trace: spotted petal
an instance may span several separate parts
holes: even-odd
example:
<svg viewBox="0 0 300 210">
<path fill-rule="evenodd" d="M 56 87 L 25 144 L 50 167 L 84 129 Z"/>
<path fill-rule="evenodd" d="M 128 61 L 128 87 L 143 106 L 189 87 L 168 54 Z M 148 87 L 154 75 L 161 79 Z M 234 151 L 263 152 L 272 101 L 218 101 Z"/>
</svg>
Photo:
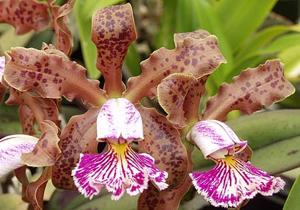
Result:
<svg viewBox="0 0 300 210">
<path fill-rule="evenodd" d="M 130 4 L 125 4 L 109 7 L 96 11 L 92 18 L 92 40 L 97 48 L 97 67 L 101 72 L 105 80 L 105 89 L 110 96 L 120 95 L 123 91 L 125 86 L 122 81 L 122 72 L 121 70 L 123 61 L 127 52 L 127 50 L 130 45 L 136 38 L 136 33 L 135 26 L 132 9 Z"/>
<path fill-rule="evenodd" d="M 40 31 L 44 29 L 49 26 L 50 18 L 47 9 L 47 4 L 33 0 L 6 0 L 4 1 L 0 1 L 0 22 L 4 22 L 13 25 L 16 29 L 16 34 L 23 34 L 28 32 L 32 30 L 36 31 Z"/>
<path fill-rule="evenodd" d="M 131 102 L 124 98 L 119 98 L 115 99 L 111 99 L 106 102 L 102 107 L 97 118 L 97 139 L 112 139 L 116 141 L 122 139 L 129 141 L 134 140 L 143 139 L 143 127 L 141 115 Z"/>
<path fill-rule="evenodd" d="M 208 171 L 191 173 L 190 176 L 193 180 L 193 184 L 199 193 L 214 206 L 221 206 L 226 208 L 231 207 L 237 207 L 244 200 L 253 198 L 257 194 L 259 193 L 265 196 L 270 196 L 284 188 L 285 183 L 281 178 L 268 175 L 267 173 L 253 166 L 249 163 L 240 160 L 230 156 L 223 159 L 218 160 L 215 167 Z"/>
<path fill-rule="evenodd" d="M 91 199 L 92 197 L 100 192 L 104 185 L 109 192 L 112 192 L 111 200 L 118 200 L 124 194 L 125 190 L 130 195 L 136 195 L 148 188 L 148 181 L 151 180 L 159 190 L 163 190 L 168 186 L 166 183 L 167 173 L 158 169 L 154 164 L 154 160 L 150 155 L 142 153 L 142 154 L 135 153 L 128 144 L 108 144 L 108 151 L 101 154 L 81 154 L 79 162 L 72 173 L 75 184 L 80 192 Z"/>
<path fill-rule="evenodd" d="M 21 156 L 23 152 L 24 153 L 31 152 L 34 148 L 38 140 L 38 138 L 32 136 L 26 135 L 11 135 L 0 139 L 0 166 L 1 164 L 0 173 L 0 177 L 24 165 L 21 160 Z"/>
<path fill-rule="evenodd" d="M 239 110 L 247 114 L 250 114 L 264 107 L 268 107 L 274 103 L 282 100 L 291 95 L 295 92 L 295 88 L 293 86 L 284 76 L 284 71 L 282 63 L 277 60 L 269 60 L 255 68 L 248 68 L 242 72 L 239 76 L 233 78 L 233 82 L 229 84 L 225 84 L 221 85 L 217 94 L 208 100 L 205 111 L 203 115 L 203 119 L 211 119 L 224 120 L 229 112 L 233 110 Z"/>
<path fill-rule="evenodd" d="M 205 157 L 212 156 L 215 158 L 221 158 L 229 152 L 233 151 L 233 152 L 237 153 L 243 150 L 247 145 L 247 141 L 241 141 L 237 136 L 232 130 L 232 129 L 222 122 L 215 120 L 207 120 L 205 121 L 200 121 L 192 128 L 187 137 L 195 143 L 201 150 Z"/>
</svg>

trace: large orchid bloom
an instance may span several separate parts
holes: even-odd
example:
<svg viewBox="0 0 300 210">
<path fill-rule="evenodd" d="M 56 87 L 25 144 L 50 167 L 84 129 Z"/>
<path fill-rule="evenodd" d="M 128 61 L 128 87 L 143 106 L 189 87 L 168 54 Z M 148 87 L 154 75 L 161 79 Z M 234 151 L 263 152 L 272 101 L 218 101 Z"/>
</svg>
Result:
<svg viewBox="0 0 300 210">
<path fill-rule="evenodd" d="M 81 154 L 79 162 L 73 171 L 74 181 L 80 192 L 91 199 L 92 197 L 100 192 L 104 185 L 109 192 L 112 192 L 112 200 L 118 200 L 124 194 L 125 190 L 130 195 L 136 195 L 144 190 L 148 188 L 148 181 L 151 180 L 160 191 L 168 187 L 166 183 L 167 173 L 158 169 L 154 164 L 154 157 L 144 153 L 140 154 L 136 153 L 130 146 L 131 141 L 139 141 L 143 140 L 143 127 L 141 115 L 131 102 L 124 98 L 109 99 L 100 109 L 97 119 L 97 138 L 98 140 L 107 142 L 107 151 L 100 154 Z"/>
<path fill-rule="evenodd" d="M 189 133 L 187 138 L 195 143 L 202 152 L 206 158 L 213 160 L 216 164 L 213 168 L 207 171 L 190 173 L 194 186 L 201 195 L 214 206 L 231 207 L 236 207 L 241 204 L 243 200 L 253 198 L 258 193 L 267 196 L 269 196 L 284 188 L 285 183 L 281 178 L 271 176 L 266 172 L 255 167 L 249 162 L 245 162 L 236 155 L 243 151 L 247 145 L 247 141 L 241 141 L 233 131 L 225 124 L 216 120 L 207 120 L 196 123 Z"/>
</svg>

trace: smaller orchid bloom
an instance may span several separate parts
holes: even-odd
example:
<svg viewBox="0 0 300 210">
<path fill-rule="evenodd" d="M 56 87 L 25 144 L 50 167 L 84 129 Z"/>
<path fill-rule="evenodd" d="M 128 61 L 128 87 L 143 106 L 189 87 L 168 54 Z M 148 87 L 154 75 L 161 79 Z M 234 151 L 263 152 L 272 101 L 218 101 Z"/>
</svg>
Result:
<svg viewBox="0 0 300 210">
<path fill-rule="evenodd" d="M 216 162 L 216 165 L 208 171 L 191 173 L 190 176 L 193 180 L 193 184 L 199 193 L 204 196 L 204 198 L 214 206 L 221 206 L 226 208 L 231 207 L 238 207 L 244 200 L 253 198 L 258 193 L 268 197 L 284 188 L 285 183 L 281 178 L 272 176 L 250 164 L 250 162 L 246 162 L 235 156 L 247 146 L 247 141 L 241 141 L 233 131 L 226 124 L 216 120 L 199 121 L 191 130 L 188 134 L 187 138 L 195 143 L 202 152 L 206 158 L 210 159 Z"/>
<path fill-rule="evenodd" d="M 1 139 L 0 140 L 0 177 L 24 165 L 26 165 L 22 162 L 21 158 L 22 154 L 31 152 L 34 148 L 38 141 L 38 138 L 32 136 L 20 134 L 16 134 L 18 135 L 13 135 L 7 136 Z"/>
<path fill-rule="evenodd" d="M 82 194 L 91 199 L 100 192 L 104 185 L 109 192 L 112 192 L 112 200 L 117 200 L 121 198 L 125 191 L 130 195 L 136 195 L 149 187 L 147 182 L 151 181 L 160 191 L 168 187 L 166 181 L 168 174 L 160 170 L 155 166 L 153 157 L 144 153 L 138 154 L 131 148 L 130 143 L 133 141 L 139 141 L 143 140 L 143 127 L 141 115 L 131 102 L 124 98 L 109 99 L 100 109 L 97 119 L 97 140 L 107 142 L 107 151 L 100 154 L 81 154 L 80 159 L 76 167 L 72 172 L 73 179 L 78 189 Z"/>
</svg>

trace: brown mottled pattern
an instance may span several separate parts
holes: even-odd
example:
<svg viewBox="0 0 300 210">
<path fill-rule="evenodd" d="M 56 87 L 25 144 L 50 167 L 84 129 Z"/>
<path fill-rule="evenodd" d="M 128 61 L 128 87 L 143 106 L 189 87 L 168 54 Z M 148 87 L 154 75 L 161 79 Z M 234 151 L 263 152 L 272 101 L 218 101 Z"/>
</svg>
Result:
<svg viewBox="0 0 300 210">
<path fill-rule="evenodd" d="M 34 115 L 31 109 L 26 105 L 19 105 L 19 109 L 18 110 L 19 114 L 19 118 L 22 126 L 22 133 L 30 135 L 34 135 L 35 134 L 34 130 L 34 126 L 35 120 Z"/>
<path fill-rule="evenodd" d="M 180 33 L 175 33 L 174 36 L 174 40 L 177 46 L 183 43 L 184 39 L 191 37 L 191 38 L 198 39 L 203 39 L 209 36 L 210 34 L 210 33 L 204 30 L 200 29 L 192 32 Z"/>
<path fill-rule="evenodd" d="M 192 33 L 188 33 L 187 35 L 177 35 L 177 39 L 176 48 L 172 50 L 161 48 L 153 52 L 149 58 L 141 63 L 142 74 L 138 76 L 130 78 L 128 82 L 128 90 L 124 93 L 125 97 L 133 101 L 137 101 L 147 93 L 148 93 L 150 89 L 157 86 L 162 79 L 173 73 L 189 73 L 198 79 L 213 72 L 220 64 L 225 62 L 218 45 L 216 37 L 211 35 L 207 36 L 203 39 L 194 37 L 196 36 Z M 181 36 L 185 37 L 182 39 L 179 37 Z"/>
<path fill-rule="evenodd" d="M 274 103 L 283 99 L 292 94 L 295 90 L 292 84 L 285 79 L 282 64 L 277 60 L 273 60 L 254 68 L 249 68 L 244 71 L 238 76 L 234 78 L 232 84 L 223 84 L 216 95 L 209 100 L 204 115 L 204 119 L 211 119 L 224 120 L 228 112 L 235 110 L 240 110 L 245 113 L 249 114 L 260 109 L 264 106 L 269 106 Z"/>
<path fill-rule="evenodd" d="M 28 153 L 24 153 L 21 158 L 24 163 L 29 166 L 39 167 L 50 166 L 54 165 L 54 164 L 59 157 L 59 156 L 61 152 L 58 146 L 58 143 L 60 140 L 58 136 L 58 130 L 57 126 L 51 121 L 47 120 L 42 123 L 41 132 L 42 130 L 42 135 L 39 140 L 32 152 Z"/>
<path fill-rule="evenodd" d="M 4 0 L 0 2 L 0 22 L 4 22 L 13 25 L 16 29 L 16 34 L 23 34 L 28 32 L 32 30 L 39 31 L 45 29 L 49 25 L 50 19 L 47 9 L 49 9 L 45 3 L 38 2 L 34 0 Z"/>
<path fill-rule="evenodd" d="M 59 6 L 55 5 L 55 1 L 53 0 L 48 4 L 51 6 L 49 6 L 52 17 L 53 22 L 52 22 L 55 33 L 55 42 L 56 48 L 63 52 L 67 55 L 70 55 L 72 50 L 73 43 L 71 31 L 69 29 L 67 25 L 68 19 L 68 14 L 71 12 L 74 5 L 75 0 L 70 0 L 62 6 Z"/>
<path fill-rule="evenodd" d="M 98 49 L 97 68 L 101 70 L 106 82 L 105 87 L 109 94 L 114 91 L 118 92 L 119 94 L 124 90 L 124 86 L 121 80 L 121 67 L 129 46 L 136 38 L 135 24 L 133 17 L 132 9 L 130 4 L 125 4 L 106 8 L 97 11 L 93 17 L 92 24 L 92 39 Z"/>
<path fill-rule="evenodd" d="M 62 95 L 71 100 L 75 98 L 75 97 L 81 99 L 85 102 L 95 105 L 99 105 L 100 102 L 105 100 L 105 94 L 98 86 L 99 82 L 94 80 L 88 80 L 85 75 L 86 71 L 85 68 L 76 63 L 69 60 L 66 56 L 62 56 L 60 51 L 50 48 L 47 50 L 37 50 L 32 48 L 28 49 L 19 47 L 13 49 L 9 52 L 8 52 L 6 68 L 4 74 L 5 79 L 10 86 L 20 91 L 31 91 L 35 92 L 41 96 L 47 98 L 61 98 Z"/>
<path fill-rule="evenodd" d="M 142 117 L 144 128 L 144 140 L 139 142 L 139 148 L 141 152 L 145 152 L 149 154 L 154 157 L 155 163 L 160 169 L 168 172 L 168 180 L 169 188 L 176 187 L 186 176 L 187 167 L 188 162 L 187 157 L 187 152 L 184 146 L 181 141 L 180 135 L 179 133 L 165 117 L 157 112 L 155 109 L 146 108 L 142 107 L 138 107 Z"/>
<path fill-rule="evenodd" d="M 79 159 L 79 154 L 84 152 L 93 153 L 97 153 L 96 128 L 96 120 L 99 109 L 91 109 L 85 113 L 81 115 L 75 116 L 72 117 L 65 128 L 62 131 L 60 138 L 59 146 L 62 152 L 61 156 L 56 162 L 53 168 L 52 182 L 56 187 L 64 189 L 73 190 L 77 190 L 73 182 L 73 179 L 71 175 L 71 171 L 76 165 Z"/>
<path fill-rule="evenodd" d="M 199 78 L 195 81 L 194 82 L 188 93 L 184 102 L 183 108 L 185 113 L 186 122 L 187 124 L 196 122 L 199 120 L 199 116 L 198 114 L 199 112 L 200 100 L 205 91 L 205 84 L 207 80 L 208 76 L 203 76 L 205 77 Z"/>
<path fill-rule="evenodd" d="M 39 121 L 37 122 L 40 123 L 44 120 L 49 120 L 55 123 L 60 128 L 60 121 L 58 118 L 59 113 L 55 99 L 46 99 L 35 97 L 30 94 L 26 92 L 20 92 L 11 88 L 9 97 L 6 102 L 6 104 L 11 105 L 19 105 L 19 116 L 22 124 L 23 132 L 31 135 L 33 131 L 33 126 L 35 121 Z"/>
<path fill-rule="evenodd" d="M 184 109 L 183 109 L 186 96 L 193 85 L 195 79 L 192 75 L 179 73 L 175 73 L 168 76 L 158 85 L 157 90 L 157 94 L 159 103 L 168 115 L 167 114 L 167 119 L 173 124 L 179 127 L 184 127 L 186 124 L 186 120 L 184 114 Z"/>
<path fill-rule="evenodd" d="M 158 191 L 151 183 L 148 188 L 148 189 L 143 192 L 140 196 L 138 202 L 138 210 L 167 210 L 165 209 L 173 210 L 178 209 L 181 201 L 183 198 L 185 194 L 190 188 L 192 184 L 192 182 L 189 176 L 187 175 L 191 172 L 192 168 L 192 165 L 190 153 L 189 154 L 188 161 L 188 165 L 185 171 L 184 170 L 185 178 L 181 180 L 180 184 L 174 188 L 170 187 L 162 191 Z"/>
</svg>

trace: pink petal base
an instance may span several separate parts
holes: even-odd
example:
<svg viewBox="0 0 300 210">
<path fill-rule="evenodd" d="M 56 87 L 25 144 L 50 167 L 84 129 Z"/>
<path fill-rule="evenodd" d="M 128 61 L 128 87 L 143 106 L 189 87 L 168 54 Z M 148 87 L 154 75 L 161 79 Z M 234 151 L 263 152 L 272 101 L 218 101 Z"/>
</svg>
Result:
<svg viewBox="0 0 300 210">
<path fill-rule="evenodd" d="M 148 186 L 148 181 L 151 180 L 156 185 L 159 190 L 163 190 L 168 186 L 166 183 L 167 173 L 158 169 L 154 164 L 154 160 L 149 154 L 139 154 L 133 151 L 128 144 L 110 144 L 107 152 L 100 154 L 81 154 L 79 162 L 72 173 L 75 185 L 82 194 L 91 199 L 95 195 L 99 193 L 104 185 L 109 192 L 112 192 L 112 200 L 117 200 L 121 198 L 125 191 L 130 195 L 136 195 L 144 191 Z"/>
<path fill-rule="evenodd" d="M 238 207 L 242 202 L 244 200 L 253 198 L 257 193 L 259 193 L 265 196 L 269 196 L 279 191 L 284 188 L 285 182 L 281 178 L 268 175 L 267 173 L 253 166 L 249 163 L 244 162 L 231 156 L 229 156 L 224 159 L 219 159 L 215 167 L 208 171 L 191 173 L 190 176 L 193 180 L 193 184 L 199 193 L 204 196 L 204 198 L 214 206 L 218 207 L 219 206 L 227 208 L 230 207 Z"/>
</svg>

